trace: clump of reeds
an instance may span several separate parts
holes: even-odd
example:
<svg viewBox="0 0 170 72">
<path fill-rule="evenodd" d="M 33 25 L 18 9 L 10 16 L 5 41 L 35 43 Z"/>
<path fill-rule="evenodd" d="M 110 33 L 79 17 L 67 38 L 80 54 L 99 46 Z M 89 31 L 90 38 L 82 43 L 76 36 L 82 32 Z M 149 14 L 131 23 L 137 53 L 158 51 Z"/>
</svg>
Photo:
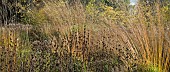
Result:
<svg viewBox="0 0 170 72">
<path fill-rule="evenodd" d="M 149 68 L 153 71 L 157 71 L 161 72 L 164 71 L 168 71 L 169 69 L 169 41 L 168 37 L 169 37 L 166 25 L 166 22 L 162 13 L 163 13 L 160 9 L 160 4 L 156 2 L 151 6 L 143 9 L 143 7 L 147 7 L 142 5 L 144 4 L 139 4 L 137 8 L 138 11 L 136 15 L 133 19 L 133 22 L 130 18 L 129 20 L 128 27 L 121 27 L 124 29 L 124 33 L 122 36 L 127 38 L 129 40 L 127 40 L 130 45 L 129 47 L 133 49 L 131 50 L 134 50 L 135 55 L 133 55 L 137 57 L 138 64 L 142 64 L 146 66 L 148 66 L 148 69 L 146 68 L 141 71 L 143 71 L 148 70 L 149 72 Z"/>
</svg>

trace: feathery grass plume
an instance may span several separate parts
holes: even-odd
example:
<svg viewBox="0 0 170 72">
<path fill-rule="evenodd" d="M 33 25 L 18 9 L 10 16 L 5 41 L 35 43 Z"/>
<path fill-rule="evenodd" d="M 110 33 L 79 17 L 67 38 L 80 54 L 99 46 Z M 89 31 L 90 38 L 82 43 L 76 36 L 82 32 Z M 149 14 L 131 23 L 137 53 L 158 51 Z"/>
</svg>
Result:
<svg viewBox="0 0 170 72">
<path fill-rule="evenodd" d="M 38 71 L 36 72 L 45 71 L 51 71 L 64 72 L 71 71 L 80 72 L 84 71 L 91 72 L 111 72 L 113 71 L 118 72 L 122 71 L 125 72 L 132 71 L 150 72 L 154 71 L 159 72 L 168 72 L 170 67 L 170 51 L 169 46 L 170 41 L 169 22 L 165 16 L 167 12 L 166 8 L 161 7 L 159 2 L 152 3 L 152 5 L 138 3 L 134 8 L 134 13 L 129 13 L 128 6 L 118 2 L 119 7 L 115 8 L 99 1 L 93 0 L 89 1 L 88 5 L 82 4 L 80 0 L 74 1 L 74 3 L 69 4 L 68 0 L 44 0 L 45 6 L 39 10 L 33 10 L 27 14 L 31 21 L 26 23 L 32 23 L 33 28 L 25 27 L 26 28 L 19 27 L 15 29 L 16 25 L 12 25 L 4 27 L 0 27 L 0 71 Z"/>
<path fill-rule="evenodd" d="M 163 15 L 161 13 L 159 3 L 155 2 L 157 3 L 154 3 L 153 7 L 147 7 L 150 9 L 145 10 L 145 8 L 139 4 L 138 9 L 138 13 L 136 17 L 133 19 L 137 20 L 137 22 L 128 20 L 132 22 L 128 24 L 129 28 L 125 28 L 124 26 L 124 29 L 125 33 L 129 40 L 131 45 L 131 48 L 136 51 L 138 59 L 142 59 L 140 60 L 143 61 L 138 63 L 143 63 L 145 65 L 150 66 L 155 69 L 152 70 L 155 71 L 155 70 L 160 72 L 163 71 L 168 71 L 169 69 L 167 65 L 169 64 L 169 51 L 169 46 L 166 44 L 170 42 L 167 42 L 167 35 L 164 34 L 167 33 L 165 29 L 166 28 L 165 25 L 166 21 L 164 21 Z M 131 31 L 129 33 L 127 30 L 128 29 Z M 150 69 L 150 67 L 147 68 Z"/>
</svg>

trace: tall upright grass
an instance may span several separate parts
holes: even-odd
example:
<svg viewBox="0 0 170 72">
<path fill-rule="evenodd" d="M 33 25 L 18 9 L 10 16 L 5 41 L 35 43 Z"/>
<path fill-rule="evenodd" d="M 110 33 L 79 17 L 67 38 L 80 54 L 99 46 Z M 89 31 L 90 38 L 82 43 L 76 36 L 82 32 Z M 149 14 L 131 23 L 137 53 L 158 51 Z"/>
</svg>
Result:
<svg viewBox="0 0 170 72">
<path fill-rule="evenodd" d="M 164 17 L 164 13 L 161 8 L 159 3 L 155 2 L 153 6 L 146 6 L 143 4 L 138 4 L 135 8 L 133 14 L 128 11 L 126 6 L 121 6 L 121 9 L 117 8 L 113 8 L 109 6 L 102 4 L 95 5 L 94 2 L 90 2 L 86 7 L 82 5 L 80 1 L 75 1 L 74 5 L 71 6 L 66 2 L 62 0 L 55 0 L 51 1 L 45 1 L 45 6 L 41 10 L 37 11 L 37 10 L 29 12 L 28 15 L 29 23 L 34 22 L 32 29 L 21 30 L 20 28 L 15 28 L 18 30 L 9 27 L 4 29 L 2 26 L 1 32 L 0 55 L 1 55 L 0 60 L 1 71 L 36 71 L 41 72 L 39 71 L 75 72 L 81 72 L 85 71 L 92 72 L 109 72 L 116 71 L 114 72 L 124 71 L 122 72 L 130 71 L 153 72 L 168 72 L 170 69 L 170 45 L 170 35 L 168 21 L 165 21 Z M 34 28 L 40 29 L 36 31 Z M 42 15 L 46 18 L 41 18 Z M 34 24 L 39 24 L 35 26 Z"/>
</svg>

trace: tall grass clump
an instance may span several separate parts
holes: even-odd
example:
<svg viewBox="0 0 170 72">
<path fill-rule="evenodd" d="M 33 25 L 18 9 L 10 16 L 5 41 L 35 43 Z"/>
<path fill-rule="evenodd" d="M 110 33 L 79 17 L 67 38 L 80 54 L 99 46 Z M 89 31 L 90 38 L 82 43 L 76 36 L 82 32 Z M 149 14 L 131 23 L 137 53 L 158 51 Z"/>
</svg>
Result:
<svg viewBox="0 0 170 72">
<path fill-rule="evenodd" d="M 137 9 L 136 7 L 137 13 L 138 14 L 135 14 L 134 18 L 130 19 L 128 24 L 128 28 L 124 27 L 123 27 L 125 34 L 125 35 L 128 39 L 130 46 L 134 51 L 136 55 L 137 53 L 137 59 L 139 64 L 143 64 L 145 66 L 149 66 L 144 69 L 140 71 L 146 71 L 163 72 L 168 72 L 169 70 L 169 61 L 170 63 L 169 57 L 170 53 L 169 44 L 169 30 L 167 26 L 167 22 L 164 16 L 164 12 L 162 10 L 161 12 L 161 7 L 159 2 L 156 2 L 152 5 L 138 4 Z"/>
<path fill-rule="evenodd" d="M 120 1 L 107 1 L 88 0 L 85 4 L 80 0 L 75 1 L 65 0 L 44 0 L 43 2 L 45 5 L 41 9 L 37 10 L 32 10 L 27 13 L 25 18 L 22 23 L 30 24 L 31 28 L 27 27 L 23 28 L 21 27 L 15 28 L 15 25 L 9 26 L 1 27 L 0 50 L 0 65 L 0 71 L 34 71 L 39 72 L 43 71 L 52 72 L 109 72 L 168 72 L 170 69 L 170 41 L 169 22 L 167 14 L 168 11 L 165 5 L 164 8 L 159 2 L 155 2 L 151 4 L 148 4 L 140 2 L 137 5 L 130 9 L 131 6 L 128 6 L 128 3 L 124 3 Z"/>
</svg>

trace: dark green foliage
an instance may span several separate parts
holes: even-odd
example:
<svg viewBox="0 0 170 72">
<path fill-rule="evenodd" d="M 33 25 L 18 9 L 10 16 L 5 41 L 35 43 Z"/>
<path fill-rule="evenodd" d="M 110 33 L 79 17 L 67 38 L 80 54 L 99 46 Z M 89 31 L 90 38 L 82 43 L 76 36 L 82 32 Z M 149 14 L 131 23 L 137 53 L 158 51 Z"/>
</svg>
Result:
<svg viewBox="0 0 170 72">
<path fill-rule="evenodd" d="M 14 19 L 16 19 L 21 17 L 21 15 L 22 14 L 18 13 L 20 8 L 16 6 L 17 2 L 16 0 L 1 0 L 0 5 L 0 13 L 1 17 L 0 15 L 1 18 L 0 18 L 2 21 L 2 23 L 7 23 L 13 20 Z M 14 15 L 15 15 L 15 16 L 14 17 Z M 16 18 L 16 17 L 17 17 L 18 18 Z"/>
<path fill-rule="evenodd" d="M 42 1 L 43 0 L 1 0 L 0 3 L 0 21 L 1 19 L 0 23 L 4 24 L 2 25 L 6 24 L 11 23 L 21 22 L 21 19 L 24 18 L 24 14 L 28 11 L 35 8 L 39 9 L 40 8 L 44 5 Z"/>
<path fill-rule="evenodd" d="M 74 64 L 72 65 L 74 65 L 73 69 L 74 67 L 74 72 L 82 72 L 83 68 L 82 69 L 83 65 L 82 62 L 83 64 L 83 62 L 79 60 L 76 59 Z"/>
</svg>

